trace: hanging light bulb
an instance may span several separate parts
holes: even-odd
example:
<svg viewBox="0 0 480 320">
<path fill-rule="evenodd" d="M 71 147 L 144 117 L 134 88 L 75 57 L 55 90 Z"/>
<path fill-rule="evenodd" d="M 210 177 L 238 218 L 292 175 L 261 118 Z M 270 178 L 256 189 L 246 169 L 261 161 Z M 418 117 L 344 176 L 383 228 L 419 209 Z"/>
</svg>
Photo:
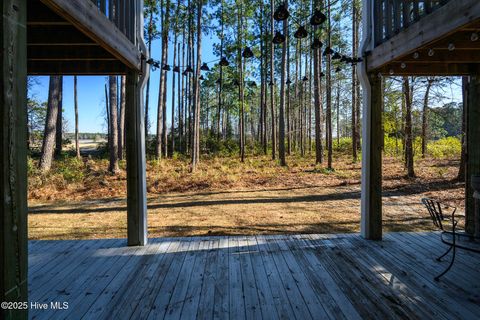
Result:
<svg viewBox="0 0 480 320">
<path fill-rule="evenodd" d="M 250 86 L 255 87 L 257 87 L 257 83 L 255 81 L 251 81 L 250 84 Z"/>
<path fill-rule="evenodd" d="M 338 73 L 342 71 L 343 70 L 339 67 L 338 66 L 335 70 L 336 73 Z"/>
<path fill-rule="evenodd" d="M 323 73 L 322 71 L 320 74 L 320 77 L 324 77 L 325 75 L 324 71 Z"/>
<path fill-rule="evenodd" d="M 206 79 L 202 76 L 204 75 L 201 75 L 199 78 L 199 80 L 203 80 L 202 81 Z"/>
<path fill-rule="evenodd" d="M 309 80 L 307 76 L 304 76 L 302 80 L 303 82 L 307 82 Z"/>
<path fill-rule="evenodd" d="M 476 32 L 474 32 L 472 33 L 470 38 L 472 42 L 475 42 L 479 40 L 479 34 Z"/>
<path fill-rule="evenodd" d="M 333 54 L 334 52 L 330 47 L 326 47 L 323 54 L 324 56 L 327 55 Z"/>
<path fill-rule="evenodd" d="M 170 65 L 166 64 L 162 67 L 163 72 L 164 71 L 170 71 L 171 69 Z"/>
<path fill-rule="evenodd" d="M 317 9 L 314 13 L 310 19 L 310 24 L 314 26 L 320 25 L 324 23 L 327 19 L 327 17 L 321 11 Z"/>
<path fill-rule="evenodd" d="M 174 66 L 173 68 L 173 72 L 179 73 L 180 71 L 180 70 L 179 66 Z"/>
<path fill-rule="evenodd" d="M 245 47 L 244 51 L 243 49 L 242 57 L 247 58 L 252 58 L 254 55 L 250 47 Z"/>
<path fill-rule="evenodd" d="M 158 61 L 154 61 L 153 64 L 153 66 L 157 69 L 161 68 L 160 67 L 160 63 Z"/>
<path fill-rule="evenodd" d="M 281 21 L 285 20 L 289 18 L 290 14 L 285 4 L 280 4 L 277 8 L 274 13 L 274 19 L 277 21 Z"/>
<path fill-rule="evenodd" d="M 414 52 L 413 57 L 414 59 L 418 59 L 419 57 L 419 53 L 418 52 Z"/>
<path fill-rule="evenodd" d="M 284 42 L 285 42 L 286 39 L 284 35 L 278 31 L 276 31 L 275 36 L 273 38 L 272 42 L 275 44 L 280 44 Z"/>
<path fill-rule="evenodd" d="M 390 75 L 394 75 L 394 70 L 392 69 L 390 69 L 389 72 Z"/>
<path fill-rule="evenodd" d="M 207 64 L 208 63 L 203 63 L 201 67 L 199 68 L 203 71 L 210 71 L 210 69 Z"/>
<path fill-rule="evenodd" d="M 428 54 L 429 57 L 432 57 L 435 53 L 436 52 L 432 49 L 429 49 Z"/>
<path fill-rule="evenodd" d="M 341 55 L 337 52 L 335 52 L 332 57 L 333 60 L 337 60 L 341 59 Z"/>
<path fill-rule="evenodd" d="M 193 73 L 193 70 L 191 66 L 189 65 L 188 65 L 185 70 L 186 73 Z"/>
<path fill-rule="evenodd" d="M 404 62 L 402 62 L 400 66 L 403 70 L 404 69 L 406 68 L 406 63 Z"/>
<path fill-rule="evenodd" d="M 297 39 L 302 39 L 307 37 L 308 35 L 308 33 L 304 26 L 300 26 L 294 34 L 294 37 Z"/>
<path fill-rule="evenodd" d="M 454 51 L 455 50 L 455 46 L 454 43 L 449 43 L 448 46 L 448 50 L 450 51 Z"/>
<path fill-rule="evenodd" d="M 225 58 L 227 57 L 222 57 L 219 64 L 221 65 L 219 66 L 225 67 L 229 66 L 229 63 L 227 59 Z"/>
<path fill-rule="evenodd" d="M 286 83 L 288 85 L 290 85 L 292 83 L 290 79 L 291 78 L 287 78 Z"/>
<path fill-rule="evenodd" d="M 312 49 L 318 49 L 322 47 L 323 45 L 323 44 L 320 40 L 319 38 L 315 38 L 312 43 L 311 46 Z"/>
</svg>

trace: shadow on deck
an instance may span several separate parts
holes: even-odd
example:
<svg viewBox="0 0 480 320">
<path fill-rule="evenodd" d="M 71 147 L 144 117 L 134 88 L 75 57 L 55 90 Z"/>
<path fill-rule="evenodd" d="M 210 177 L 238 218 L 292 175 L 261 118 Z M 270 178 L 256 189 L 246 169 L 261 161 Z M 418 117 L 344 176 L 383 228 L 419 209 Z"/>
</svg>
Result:
<svg viewBox="0 0 480 320">
<path fill-rule="evenodd" d="M 30 309 L 30 317 L 35 319 L 70 318 L 102 319 L 107 318 L 119 319 L 132 318 L 205 319 L 280 318 L 289 319 L 364 318 L 385 319 L 430 318 L 451 319 L 474 318 L 480 314 L 480 257 L 467 252 L 459 252 L 454 268 L 438 283 L 432 278 L 445 267 L 447 262 L 438 263 L 433 259 L 445 249 L 439 244 L 438 233 L 388 233 L 382 242 L 365 241 L 357 234 L 172 238 L 152 239 L 147 247 L 126 247 L 125 239 L 68 241 L 29 241 L 29 260 L 30 302 L 48 303 L 48 310 Z M 50 302 L 68 302 L 67 310 L 51 310 Z"/>
</svg>

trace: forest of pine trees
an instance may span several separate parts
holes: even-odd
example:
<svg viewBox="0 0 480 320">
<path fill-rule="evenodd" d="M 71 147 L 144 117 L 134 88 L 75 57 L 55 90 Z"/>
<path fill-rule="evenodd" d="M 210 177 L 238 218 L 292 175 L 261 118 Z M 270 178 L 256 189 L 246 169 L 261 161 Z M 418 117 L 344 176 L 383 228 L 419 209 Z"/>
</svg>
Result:
<svg viewBox="0 0 480 320">
<path fill-rule="evenodd" d="M 145 127 L 149 156 L 155 159 L 170 158 L 178 154 L 189 158 L 192 172 L 204 154 L 214 155 L 226 150 L 237 155 L 240 162 L 253 155 L 267 155 L 284 167 L 288 164 L 288 156 L 313 157 L 315 162 L 329 170 L 335 169 L 335 151 L 346 143 L 353 162 L 358 161 L 361 144 L 361 91 L 356 72 L 361 58 L 357 56 L 361 26 L 361 0 L 302 0 L 278 3 L 273 0 L 211 0 L 147 0 L 145 4 L 145 38 L 152 57 L 148 62 L 159 75 L 158 87 L 153 88 L 148 80 L 145 103 Z M 384 119 L 385 138 L 394 141 L 397 157 L 401 153 L 408 177 L 415 177 L 414 158 L 418 154 L 425 157 L 428 139 L 435 136 L 432 124 L 438 124 L 430 106 L 433 101 L 439 102 L 447 96 L 441 87 L 456 82 L 452 79 L 400 77 L 383 77 L 383 84 L 385 96 Z M 119 170 L 118 161 L 123 159 L 125 135 L 125 76 L 108 76 L 105 85 L 105 102 L 110 172 L 115 173 Z M 32 102 L 32 110 L 43 113 L 44 128 L 39 169 L 48 172 L 54 158 L 62 153 L 62 82 L 62 77 L 52 75 L 50 79 L 48 101 L 44 107 Z M 77 80 L 75 76 L 74 83 L 75 127 L 76 156 L 80 158 L 78 122 Z M 216 40 L 212 48 L 202 48 L 206 36 Z M 204 61 L 202 54 L 206 50 L 211 51 L 216 58 Z M 30 130 L 38 132 L 38 120 L 32 115 L 30 126 L 35 122 L 36 128 Z M 151 90 L 158 90 L 158 101 L 152 101 Z M 159 52 L 153 51 L 153 42 L 160 42 Z M 415 147 L 418 136 L 421 140 L 420 151 Z"/>
</svg>

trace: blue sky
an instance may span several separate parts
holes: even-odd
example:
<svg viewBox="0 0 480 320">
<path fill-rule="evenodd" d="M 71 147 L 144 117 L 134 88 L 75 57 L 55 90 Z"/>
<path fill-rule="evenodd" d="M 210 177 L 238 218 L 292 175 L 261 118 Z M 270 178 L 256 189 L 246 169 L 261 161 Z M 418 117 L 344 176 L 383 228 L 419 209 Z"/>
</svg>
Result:
<svg viewBox="0 0 480 320">
<path fill-rule="evenodd" d="M 79 123 L 79 132 L 102 132 L 106 131 L 106 125 L 104 120 L 105 106 L 105 97 L 104 86 L 106 82 L 106 76 L 78 76 L 78 83 Z M 73 76 L 64 76 L 63 85 L 63 104 L 64 116 L 69 124 L 68 128 L 71 133 L 74 129 L 74 109 L 73 86 Z M 159 76 L 159 69 L 151 73 L 150 96 L 150 120 L 151 126 L 150 133 L 155 132 L 156 128 Z M 48 76 L 36 77 L 38 81 L 38 85 L 34 85 L 29 93 L 29 95 L 34 97 L 40 101 L 47 101 L 49 78 Z M 203 61 L 210 61 L 218 59 L 213 54 L 213 43 L 216 42 L 216 38 L 209 35 L 204 35 L 203 42 L 202 55 Z M 153 42 L 152 47 L 152 57 L 157 60 L 160 60 L 161 44 L 159 40 Z M 171 105 L 171 90 L 167 90 L 167 113 L 168 117 L 167 122 L 170 123 Z M 169 49 L 169 64 L 172 65 L 173 55 L 172 44 Z M 172 76 L 170 71 L 168 79 L 168 87 L 171 88 L 171 82 Z"/>
</svg>

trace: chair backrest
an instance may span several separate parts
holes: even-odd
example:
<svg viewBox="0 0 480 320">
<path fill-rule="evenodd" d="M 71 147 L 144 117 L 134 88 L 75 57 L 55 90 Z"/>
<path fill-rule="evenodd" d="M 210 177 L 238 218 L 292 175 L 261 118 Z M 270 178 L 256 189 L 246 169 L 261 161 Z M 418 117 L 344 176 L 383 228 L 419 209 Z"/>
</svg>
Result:
<svg viewBox="0 0 480 320">
<path fill-rule="evenodd" d="M 441 203 L 435 200 L 427 198 L 422 198 L 422 203 L 424 204 L 428 211 L 432 219 L 435 226 L 443 231 L 443 227 L 442 222 L 444 219 Z"/>
</svg>

